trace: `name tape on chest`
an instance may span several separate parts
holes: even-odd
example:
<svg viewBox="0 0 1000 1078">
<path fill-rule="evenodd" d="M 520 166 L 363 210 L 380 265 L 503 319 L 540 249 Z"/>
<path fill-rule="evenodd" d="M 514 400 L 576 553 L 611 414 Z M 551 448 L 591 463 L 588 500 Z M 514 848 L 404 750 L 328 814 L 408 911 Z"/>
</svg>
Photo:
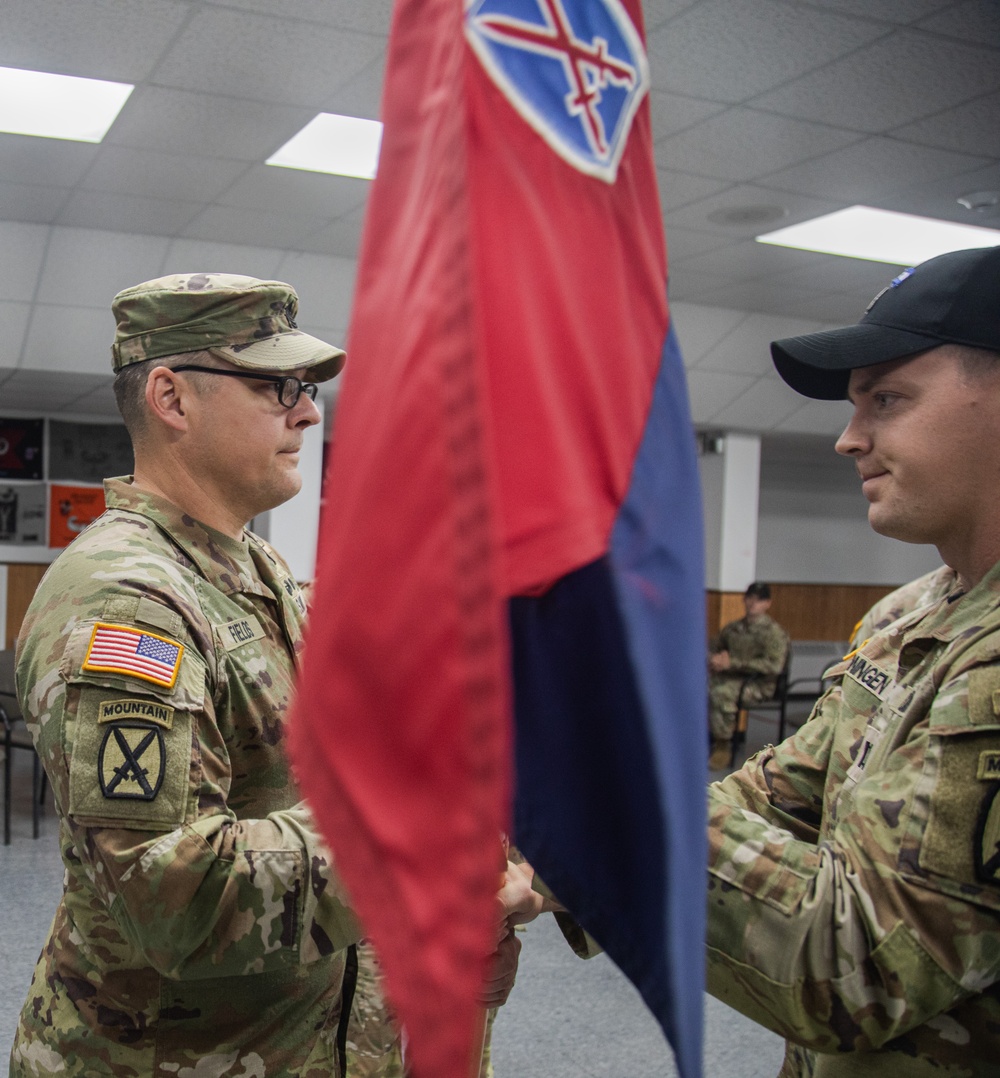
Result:
<svg viewBox="0 0 1000 1078">
<path fill-rule="evenodd" d="M 82 667 L 84 671 L 115 673 L 136 678 L 171 689 L 176 682 L 185 646 L 176 641 L 129 626 L 101 623 L 97 623 L 94 627 Z"/>
<path fill-rule="evenodd" d="M 266 635 L 265 631 L 257 617 L 251 614 L 216 627 L 225 650 L 230 651 L 242 646 L 247 643 L 264 638 Z"/>
<path fill-rule="evenodd" d="M 847 676 L 876 696 L 880 701 L 885 699 L 894 682 L 893 675 L 888 671 L 869 659 L 857 654 L 852 660 L 846 672 Z"/>
</svg>

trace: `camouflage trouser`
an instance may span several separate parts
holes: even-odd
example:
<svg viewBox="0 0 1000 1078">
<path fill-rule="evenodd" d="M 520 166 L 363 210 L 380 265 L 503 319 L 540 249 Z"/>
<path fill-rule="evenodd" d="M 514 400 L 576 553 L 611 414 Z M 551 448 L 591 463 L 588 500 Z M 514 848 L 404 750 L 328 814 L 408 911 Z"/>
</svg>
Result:
<svg viewBox="0 0 1000 1078">
<path fill-rule="evenodd" d="M 709 726 L 712 739 L 716 741 L 732 741 L 736 723 L 736 707 L 745 675 L 730 675 L 711 674 L 709 688 Z M 758 683 L 750 683 L 744 693 L 744 702 L 753 703 L 769 698 L 773 691 L 773 681 L 768 679 Z"/>
<path fill-rule="evenodd" d="M 382 996 L 382 975 L 372 947 L 366 941 L 357 946 L 358 962 L 358 979 L 347 1032 L 347 1078 L 405 1078 L 401 1039 L 392 1014 Z M 494 1078 L 490 1058 L 491 1033 L 496 1009 L 489 1011 L 480 1078 Z"/>
</svg>

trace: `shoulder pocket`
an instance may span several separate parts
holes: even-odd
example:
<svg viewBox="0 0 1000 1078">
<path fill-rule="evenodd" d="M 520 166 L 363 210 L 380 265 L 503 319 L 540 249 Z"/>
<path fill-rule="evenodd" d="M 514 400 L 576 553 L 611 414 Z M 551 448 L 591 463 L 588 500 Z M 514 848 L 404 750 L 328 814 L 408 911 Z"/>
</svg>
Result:
<svg viewBox="0 0 1000 1078">
<path fill-rule="evenodd" d="M 1000 665 L 974 667 L 943 685 L 928 715 L 929 740 L 921 786 L 927 798 L 918 798 L 914 811 L 926 813 L 926 827 L 920 847 L 919 860 L 920 867 L 950 881 L 966 896 L 976 889 L 988 905 L 1000 906 L 1000 871 L 984 876 L 983 857 L 984 823 L 995 800 L 1000 772 L 1000 720 L 994 703 L 1000 690 Z"/>
</svg>

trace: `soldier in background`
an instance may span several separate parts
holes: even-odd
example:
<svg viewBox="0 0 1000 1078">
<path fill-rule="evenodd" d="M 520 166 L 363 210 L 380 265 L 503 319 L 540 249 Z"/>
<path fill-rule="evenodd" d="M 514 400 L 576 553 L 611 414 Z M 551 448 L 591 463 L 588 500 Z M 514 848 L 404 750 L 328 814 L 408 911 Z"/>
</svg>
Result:
<svg viewBox="0 0 1000 1078">
<path fill-rule="evenodd" d="M 767 614 L 772 602 L 769 584 L 756 581 L 748 587 L 744 595 L 745 616 L 724 626 L 709 647 L 709 721 L 711 740 L 710 769 L 726 768 L 730 764 L 738 701 L 743 687 L 743 702 L 753 703 L 768 699 L 774 694 L 777 676 L 784 667 L 789 647 L 788 634 Z"/>
<path fill-rule="evenodd" d="M 858 325 L 776 342 L 771 347 L 778 373 L 798 392 L 817 399 L 851 399 L 855 411 L 836 448 L 855 461 L 873 530 L 904 541 L 933 544 L 957 578 L 954 590 L 886 625 L 833 671 L 835 681 L 804 726 L 778 747 L 769 746 L 709 791 L 708 988 L 719 998 L 788 1039 L 782 1078 L 995 1076 L 1000 1058 L 1000 498 L 1000 248 L 944 254 L 902 274 L 877 296 Z"/>
<path fill-rule="evenodd" d="M 302 486 L 297 463 L 305 429 L 319 422 L 315 384 L 338 373 L 344 352 L 296 329 L 296 293 L 285 283 L 208 273 L 169 276 L 127 289 L 116 296 L 115 394 L 135 450 L 135 475 L 106 482 L 107 511 L 52 564 L 30 605 L 18 645 L 18 698 L 49 777 L 59 814 L 66 886 L 25 1003 L 10 1058 L 13 1078 L 175 1075 L 329 1078 L 342 1074 L 348 1012 L 341 999 L 347 953 L 362 935 L 308 809 L 298 799 L 283 749 L 285 715 L 293 689 L 305 604 L 286 563 L 245 526 L 253 517 L 290 499 Z M 483 1002 L 501 1002 L 513 981 L 517 948 L 502 946 Z"/>
</svg>

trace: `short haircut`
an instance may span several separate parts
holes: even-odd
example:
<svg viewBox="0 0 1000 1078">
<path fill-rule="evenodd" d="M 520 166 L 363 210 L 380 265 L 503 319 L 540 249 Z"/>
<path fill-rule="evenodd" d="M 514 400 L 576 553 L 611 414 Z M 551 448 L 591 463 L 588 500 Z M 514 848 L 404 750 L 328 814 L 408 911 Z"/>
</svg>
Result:
<svg viewBox="0 0 1000 1078">
<path fill-rule="evenodd" d="M 770 587 L 767 583 L 759 582 L 754 582 L 749 585 L 744 594 L 744 598 L 754 597 L 763 600 L 771 600 L 771 591 Z"/>
<path fill-rule="evenodd" d="M 147 418 L 145 391 L 149 372 L 159 365 L 172 369 L 178 366 L 190 363 L 201 365 L 216 366 L 212 353 L 208 351 L 199 351 L 136 362 L 124 367 L 116 374 L 113 385 L 116 403 L 133 444 L 146 432 Z M 191 376 L 199 392 L 210 391 L 213 383 L 210 377 L 193 372 Z"/>
<path fill-rule="evenodd" d="M 972 346 L 956 344 L 949 346 L 957 355 L 961 364 L 964 376 L 970 380 L 980 380 L 984 378 L 993 376 L 1000 371 L 1000 353 L 986 349 Z"/>
</svg>

